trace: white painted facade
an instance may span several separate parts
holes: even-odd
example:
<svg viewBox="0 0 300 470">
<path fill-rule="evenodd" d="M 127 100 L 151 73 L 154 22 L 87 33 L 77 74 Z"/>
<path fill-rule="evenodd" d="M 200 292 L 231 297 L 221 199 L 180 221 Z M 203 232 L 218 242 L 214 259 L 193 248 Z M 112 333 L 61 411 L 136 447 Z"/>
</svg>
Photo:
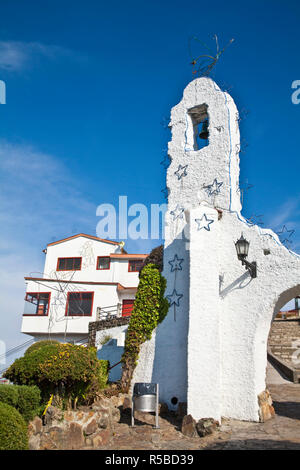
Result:
<svg viewBox="0 0 300 470">
<path fill-rule="evenodd" d="M 160 400 L 165 402 L 172 408 L 176 407 L 171 401 L 187 402 L 188 412 L 196 419 L 211 417 L 220 420 L 222 416 L 244 420 L 259 421 L 258 395 L 266 388 L 267 340 L 272 320 L 278 311 L 290 300 L 300 294 L 300 258 L 281 244 L 275 232 L 254 225 L 242 216 L 239 186 L 239 134 L 238 113 L 233 99 L 208 78 L 200 78 L 191 82 L 185 89 L 181 102 L 172 109 L 170 126 L 173 138 L 169 144 L 170 165 L 167 171 L 167 186 L 169 190 L 166 235 L 164 254 L 164 275 L 167 280 L 167 294 L 172 303 L 167 316 L 154 333 L 151 340 L 142 345 L 139 361 L 132 382 L 158 382 L 160 387 Z M 257 277 L 253 279 L 238 260 L 234 244 L 242 234 L 250 243 L 248 261 L 257 261 Z M 196 145 L 197 117 L 209 117 L 209 144 L 198 151 Z M 196 110 L 196 118 L 190 117 Z"/>
<path fill-rule="evenodd" d="M 26 301 L 22 324 L 22 332 L 34 336 L 36 340 L 44 339 L 49 337 L 63 341 L 72 341 L 77 342 L 87 338 L 89 323 L 100 319 L 99 310 L 101 315 L 106 312 L 113 313 L 118 316 L 122 316 L 122 306 L 123 300 L 134 299 L 139 280 L 138 272 L 129 272 L 129 262 L 136 259 L 143 260 L 147 255 L 123 253 L 120 243 L 101 239 L 83 234 L 79 234 L 70 238 L 49 244 L 45 250 L 46 254 L 44 273 L 33 273 L 30 277 L 26 277 L 26 293 L 50 293 L 50 299 L 48 311 L 44 315 L 36 314 L 36 306 Z M 74 292 L 91 292 L 93 297 L 90 315 L 83 316 L 79 311 L 77 315 L 71 316 L 66 314 L 67 310 L 68 294 Z M 58 258 L 75 258 L 81 258 L 81 270 L 58 270 Z M 109 269 L 97 270 L 97 256 L 104 257 L 109 257 L 110 261 Z"/>
</svg>

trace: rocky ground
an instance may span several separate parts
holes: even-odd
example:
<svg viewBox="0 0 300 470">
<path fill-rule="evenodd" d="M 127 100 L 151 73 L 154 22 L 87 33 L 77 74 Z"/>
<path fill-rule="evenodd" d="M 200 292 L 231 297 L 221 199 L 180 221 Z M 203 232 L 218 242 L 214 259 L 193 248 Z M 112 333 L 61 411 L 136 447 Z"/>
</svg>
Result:
<svg viewBox="0 0 300 470">
<path fill-rule="evenodd" d="M 264 423 L 253 423 L 224 419 L 219 431 L 212 435 L 201 438 L 190 438 L 183 435 L 180 431 L 180 422 L 173 413 L 159 418 L 160 430 L 153 429 L 154 417 L 148 414 L 137 414 L 136 427 L 131 429 L 129 416 L 123 416 L 120 423 L 115 426 L 114 434 L 109 444 L 102 448 L 115 450 L 128 449 L 141 450 L 145 449 L 156 450 L 162 449 L 169 450 L 195 450 L 206 449 L 212 450 L 255 449 L 295 449 L 300 450 L 300 385 L 288 384 L 268 385 L 271 393 L 276 414 L 274 418 Z"/>
<path fill-rule="evenodd" d="M 300 384 L 293 384 L 280 375 L 275 368 L 268 363 L 267 374 L 268 389 L 271 393 L 276 416 L 265 423 L 256 423 L 233 420 L 223 419 L 220 429 L 212 435 L 201 438 L 192 438 L 184 436 L 180 431 L 181 419 L 177 419 L 174 414 L 160 417 L 160 429 L 156 430 L 149 424 L 154 422 L 154 416 L 145 413 L 140 415 L 140 420 L 136 420 L 136 427 L 132 429 L 129 425 L 129 416 L 122 417 L 121 422 L 117 424 L 114 430 L 115 434 L 106 449 L 138 449 L 193 450 L 204 449 L 208 450 L 259 449 L 265 450 L 270 449 L 294 449 L 300 450 Z"/>
<path fill-rule="evenodd" d="M 30 424 L 30 449 L 75 449 L 124 450 L 205 450 L 284 449 L 295 449 L 300 450 L 300 384 L 293 384 L 284 379 L 274 368 L 269 367 L 267 376 L 268 382 L 268 388 L 272 397 L 276 415 L 271 419 L 263 423 L 244 422 L 235 420 L 223 419 L 220 427 L 210 435 L 200 438 L 195 430 L 195 426 L 191 420 L 185 418 L 189 438 L 181 432 L 183 415 L 177 415 L 173 412 L 168 412 L 165 407 L 161 407 L 161 414 L 159 418 L 160 429 L 154 429 L 155 416 L 148 413 L 136 413 L 135 427 L 131 428 L 130 402 L 129 398 L 123 395 L 102 399 L 90 408 L 63 413 L 54 407 L 48 417 L 49 422 L 44 427 L 38 417 Z M 204 429 L 200 427 L 198 432 Z"/>
</svg>

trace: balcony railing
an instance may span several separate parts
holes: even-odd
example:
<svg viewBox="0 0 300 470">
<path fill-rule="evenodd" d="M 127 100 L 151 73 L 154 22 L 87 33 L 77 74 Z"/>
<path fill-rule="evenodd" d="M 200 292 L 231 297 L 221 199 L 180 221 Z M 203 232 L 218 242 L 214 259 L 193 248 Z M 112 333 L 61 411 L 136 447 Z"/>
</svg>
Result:
<svg viewBox="0 0 300 470">
<path fill-rule="evenodd" d="M 117 304 L 112 306 L 102 307 L 97 307 L 96 312 L 96 319 L 97 321 L 110 320 L 114 318 L 118 318 L 122 316 L 122 305 L 123 304 L 119 303 Z"/>
</svg>

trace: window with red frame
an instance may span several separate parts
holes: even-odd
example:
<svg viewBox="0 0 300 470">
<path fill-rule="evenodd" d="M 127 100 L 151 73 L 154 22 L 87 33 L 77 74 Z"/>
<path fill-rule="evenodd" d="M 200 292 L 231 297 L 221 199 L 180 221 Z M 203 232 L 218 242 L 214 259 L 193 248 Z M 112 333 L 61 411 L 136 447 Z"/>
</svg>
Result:
<svg viewBox="0 0 300 470">
<path fill-rule="evenodd" d="M 76 257 L 74 258 L 58 258 L 57 267 L 57 271 L 70 271 L 81 270 L 81 262 L 82 258 L 80 257 Z"/>
<path fill-rule="evenodd" d="M 143 260 L 135 259 L 137 260 L 129 260 L 128 271 L 131 272 L 139 272 L 141 269 L 143 265 Z"/>
<path fill-rule="evenodd" d="M 97 261 L 97 270 L 109 270 L 110 268 L 110 257 L 107 256 L 103 257 L 98 256 Z"/>
<path fill-rule="evenodd" d="M 122 302 L 122 316 L 130 316 L 132 312 L 134 303 L 134 299 L 124 299 Z"/>
<path fill-rule="evenodd" d="M 92 314 L 93 299 L 94 293 L 92 292 L 69 292 L 68 295 L 66 309 L 66 316 L 91 316 Z"/>
<path fill-rule="evenodd" d="M 45 316 L 48 314 L 50 298 L 50 293 L 31 293 L 27 292 L 25 298 L 25 304 L 24 315 L 38 315 Z"/>
</svg>

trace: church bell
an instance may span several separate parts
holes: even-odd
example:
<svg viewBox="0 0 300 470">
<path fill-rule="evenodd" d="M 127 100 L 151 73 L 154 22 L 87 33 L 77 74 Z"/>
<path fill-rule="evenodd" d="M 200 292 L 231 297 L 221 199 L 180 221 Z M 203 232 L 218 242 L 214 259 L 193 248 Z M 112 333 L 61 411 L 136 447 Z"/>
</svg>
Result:
<svg viewBox="0 0 300 470">
<path fill-rule="evenodd" d="M 202 129 L 200 133 L 199 134 L 199 138 L 206 140 L 207 140 L 209 135 L 208 128 L 208 121 L 207 119 L 203 121 Z"/>
</svg>

